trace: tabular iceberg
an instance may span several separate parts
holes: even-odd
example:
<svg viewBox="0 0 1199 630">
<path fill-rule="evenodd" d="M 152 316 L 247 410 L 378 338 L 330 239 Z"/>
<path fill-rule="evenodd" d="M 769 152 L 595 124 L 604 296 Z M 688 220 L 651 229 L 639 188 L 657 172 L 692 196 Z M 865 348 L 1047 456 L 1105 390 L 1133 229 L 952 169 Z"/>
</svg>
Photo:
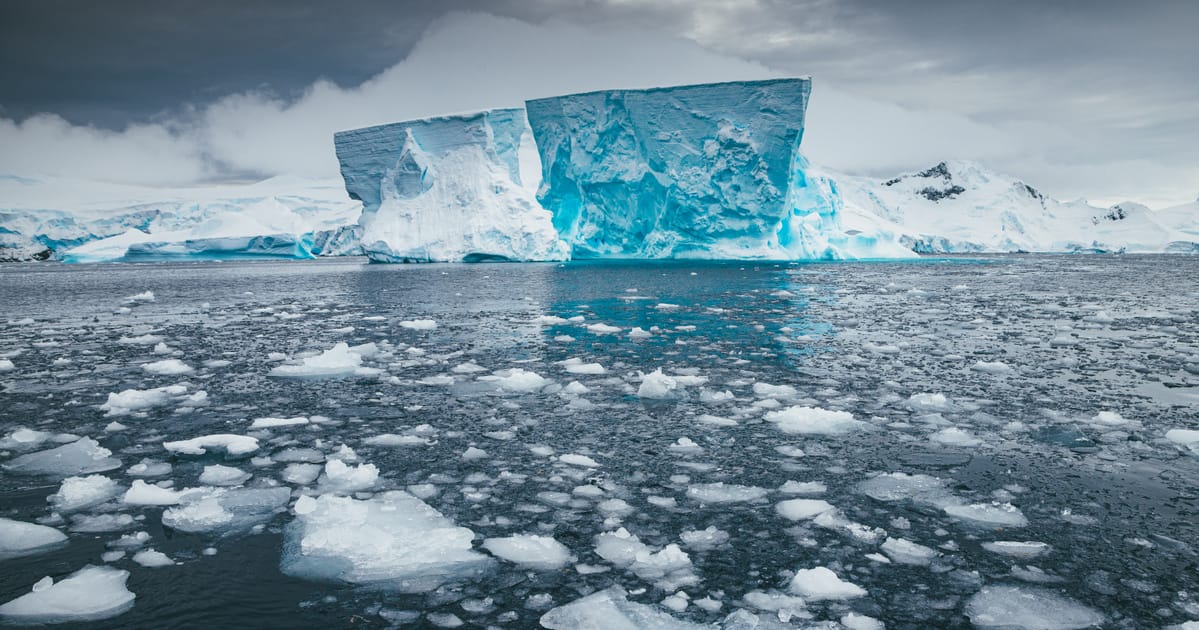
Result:
<svg viewBox="0 0 1199 630">
<path fill-rule="evenodd" d="M 774 259 L 800 260 L 906 256 L 911 254 L 887 235 L 845 231 L 839 223 L 841 197 L 833 180 L 812 172 L 799 152 L 811 80 L 795 78 L 634 90 L 601 91 L 527 101 L 526 108 L 543 167 L 539 200 L 553 213 L 555 227 L 572 248 L 574 257 Z"/>
<path fill-rule="evenodd" d="M 487 260 L 565 260 L 569 253 L 552 226 L 550 214 L 537 203 L 533 188 L 522 185 L 522 148 L 528 158 L 534 153 L 522 108 L 490 110 L 473 114 L 409 121 L 336 133 L 335 146 L 348 194 L 363 203 L 361 244 L 365 253 L 373 260 L 385 262 L 415 262 Z"/>
</svg>

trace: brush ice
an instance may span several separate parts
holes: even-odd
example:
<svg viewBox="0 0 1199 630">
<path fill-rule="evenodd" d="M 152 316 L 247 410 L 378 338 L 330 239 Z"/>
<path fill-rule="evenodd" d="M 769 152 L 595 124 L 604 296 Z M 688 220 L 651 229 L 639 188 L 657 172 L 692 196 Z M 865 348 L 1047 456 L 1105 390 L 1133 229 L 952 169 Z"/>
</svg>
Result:
<svg viewBox="0 0 1199 630">
<path fill-rule="evenodd" d="M 300 498 L 294 506 L 295 521 L 287 526 L 282 568 L 286 574 L 304 578 L 386 586 L 405 592 L 423 592 L 431 590 L 446 582 L 474 577 L 488 569 L 493 560 L 471 549 L 474 532 L 454 523 L 416 497 L 404 491 L 388 491 L 366 500 L 330 495 Z"/>
<path fill-rule="evenodd" d="M 135 595 L 126 588 L 126 581 L 130 572 L 107 567 L 88 566 L 56 582 L 48 576 L 34 584 L 32 591 L 0 606 L 0 620 L 18 624 L 44 624 L 97 621 L 117 616 L 129 610 L 134 604 Z"/>
<path fill-rule="evenodd" d="M 91 475 L 86 477 L 69 477 L 64 480 L 56 493 L 46 498 L 59 512 L 69 512 L 76 511 L 102 503 L 117 494 L 119 486 L 115 480 L 102 475 Z"/>
<path fill-rule="evenodd" d="M 857 431 L 870 425 L 854 419 L 850 412 L 829 410 L 817 407 L 801 406 L 794 406 L 783 410 L 767 412 L 765 419 L 776 424 L 784 433 L 814 435 L 841 435 Z"/>
<path fill-rule="evenodd" d="M 878 234 L 850 233 L 839 224 L 841 201 L 835 182 L 813 172 L 799 152 L 810 88 L 809 79 L 799 78 L 633 90 L 612 90 L 526 101 L 528 116 L 541 158 L 542 184 L 538 198 L 553 214 L 553 223 L 576 257 L 766 259 L 832 259 L 910 254 L 895 241 Z"/>
<path fill-rule="evenodd" d="M 652 606 L 628 601 L 626 591 L 617 586 L 581 598 L 567 604 L 552 609 L 540 617 L 539 623 L 542 627 L 552 630 L 701 630 L 710 627 L 678 619 Z"/>
<path fill-rule="evenodd" d="M 975 627 L 1011 630 L 1072 630 L 1095 627 L 1103 623 L 1106 619 L 1102 614 L 1075 601 L 1041 588 L 1003 585 L 993 585 L 984 587 L 967 601 L 966 613 Z"/>
<path fill-rule="evenodd" d="M 532 535 L 516 535 L 508 537 L 486 539 L 482 545 L 487 551 L 500 558 L 537 571 L 548 571 L 563 567 L 573 561 L 569 549 L 551 537 Z"/>
<path fill-rule="evenodd" d="M 549 214 L 535 199 L 532 186 L 525 186 L 521 171 L 521 154 L 532 144 L 522 108 L 492 110 L 471 114 L 402 122 L 336 133 L 334 141 L 345 185 L 350 197 L 362 201 L 362 250 L 373 260 L 387 262 L 413 262 L 488 260 L 565 260 L 570 253 L 555 231 Z"/>
<path fill-rule="evenodd" d="M 111 457 L 112 453 L 109 449 L 100 446 L 96 440 L 84 437 L 65 445 L 50 449 L 21 455 L 3 464 L 3 470 L 15 473 L 65 477 L 89 473 L 103 472 L 120 467 L 121 461 Z"/>
<path fill-rule="evenodd" d="M 67 543 L 67 536 L 55 528 L 0 517 L 0 560 L 38 554 L 55 549 Z"/>
<path fill-rule="evenodd" d="M 811 601 L 851 599 L 867 595 L 866 591 L 855 584 L 842 580 L 831 570 L 825 567 L 818 567 L 811 569 L 802 569 L 797 571 L 790 584 L 791 591 L 802 596 Z"/>
</svg>

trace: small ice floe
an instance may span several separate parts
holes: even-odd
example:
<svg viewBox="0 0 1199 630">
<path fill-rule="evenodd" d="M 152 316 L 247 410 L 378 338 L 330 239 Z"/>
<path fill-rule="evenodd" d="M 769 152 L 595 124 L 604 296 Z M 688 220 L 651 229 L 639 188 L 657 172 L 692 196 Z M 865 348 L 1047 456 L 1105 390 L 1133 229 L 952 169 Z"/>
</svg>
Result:
<svg viewBox="0 0 1199 630">
<path fill-rule="evenodd" d="M 957 427 L 947 427 L 936 432 L 930 435 L 929 439 L 934 442 L 949 446 L 974 447 L 983 444 L 982 440 L 976 437 L 968 431 Z"/>
<path fill-rule="evenodd" d="M 268 521 L 290 500 L 291 491 L 285 487 L 266 488 L 222 488 L 210 489 L 185 497 L 179 506 L 166 509 L 162 515 L 163 525 L 171 529 L 185 532 L 224 535 L 247 531 Z"/>
<path fill-rule="evenodd" d="M 143 292 L 125 297 L 123 302 L 128 305 L 133 305 L 145 303 L 150 303 L 155 301 L 155 295 L 152 291 L 148 290 Z"/>
<path fill-rule="evenodd" d="M 850 612 L 840 617 L 840 623 L 848 630 L 885 630 L 885 624 L 881 621 L 872 617 L 852 612 Z"/>
<path fill-rule="evenodd" d="M 100 446 L 96 440 L 84 437 L 70 443 L 51 449 L 24 454 L 3 463 L 3 469 L 13 473 L 63 477 L 108 471 L 120 467 L 121 461 L 111 457 L 112 453 L 109 449 Z"/>
<path fill-rule="evenodd" d="M 386 433 L 366 438 L 363 443 L 370 446 L 392 447 L 411 446 L 422 446 L 432 444 L 433 440 L 419 435 L 409 434 L 402 434 Z"/>
<path fill-rule="evenodd" d="M 533 322 L 535 324 L 548 326 L 565 324 L 567 320 L 561 317 L 552 315 L 541 315 L 534 319 Z"/>
<path fill-rule="evenodd" d="M 946 411 L 952 409 L 953 405 L 945 395 L 940 393 L 918 393 L 911 395 L 907 401 L 907 406 L 913 410 L 919 412 L 931 412 Z"/>
<path fill-rule="evenodd" d="M 307 425 L 310 421 L 309 417 L 298 416 L 290 418 L 283 418 L 267 417 L 254 419 L 249 428 L 252 429 L 268 429 L 284 427 Z"/>
<path fill-rule="evenodd" d="M 146 334 L 138 336 L 121 336 L 116 343 L 128 345 L 155 345 L 163 342 L 163 338 L 161 336 L 150 334 Z"/>
<path fill-rule="evenodd" d="M 60 531 L 54 528 L 42 525 L 9 519 L 0 517 L 0 560 L 34 555 L 50 551 L 66 545 L 68 541 L 68 537 Z"/>
<path fill-rule="evenodd" d="M 469 374 L 486 371 L 486 369 L 472 362 L 466 362 L 451 368 L 451 372 L 457 374 Z"/>
<path fill-rule="evenodd" d="M 306 485 L 310 484 L 317 479 L 323 469 L 321 465 L 313 463 L 292 463 L 285 467 L 281 477 L 284 482 L 300 485 Z"/>
<path fill-rule="evenodd" d="M 759 487 L 731 484 L 721 482 L 692 485 L 686 491 L 687 497 L 695 501 L 706 504 L 720 504 L 755 501 L 764 498 L 770 491 Z"/>
<path fill-rule="evenodd" d="M 15 364 L 10 359 L 6 358 L 0 358 L 0 372 L 7 372 L 15 370 Z"/>
<path fill-rule="evenodd" d="M 760 398 L 791 398 L 796 396 L 798 392 L 794 387 L 787 385 L 775 385 L 758 382 L 753 385 L 753 393 Z"/>
<path fill-rule="evenodd" d="M 641 398 L 659 400 L 667 400 L 677 398 L 681 395 L 681 385 L 676 378 L 663 374 L 661 367 L 648 374 L 641 374 L 641 383 L 637 391 L 637 396 Z"/>
<path fill-rule="evenodd" d="M 702 447 L 688 437 L 679 437 L 674 444 L 670 444 L 668 448 L 671 452 L 683 454 L 697 454 L 703 451 Z"/>
<path fill-rule="evenodd" d="M 729 541 L 730 537 L 729 533 L 719 529 L 714 526 L 710 526 L 702 530 L 686 530 L 680 533 L 680 539 L 684 545 L 691 549 L 698 551 L 709 551 L 723 545 Z"/>
<path fill-rule="evenodd" d="M 727 427 L 736 426 L 740 423 L 733 419 L 709 414 L 702 414 L 696 417 L 696 421 L 702 424 L 720 427 Z"/>
<path fill-rule="evenodd" d="M 224 451 L 227 455 L 235 457 L 255 452 L 259 447 L 258 440 L 252 437 L 232 434 L 212 434 L 184 440 L 164 442 L 163 447 L 167 450 L 180 455 L 204 455 L 210 450 Z"/>
<path fill-rule="evenodd" d="M 242 485 L 252 477 L 252 473 L 246 472 L 238 468 L 216 464 L 206 466 L 199 477 L 199 482 L 206 485 L 217 486 L 235 486 Z"/>
<path fill-rule="evenodd" d="M 499 370 L 490 375 L 481 376 L 476 380 L 489 383 L 503 391 L 521 393 L 538 391 L 550 383 L 547 379 L 532 371 L 528 371 L 521 368 L 513 368 L 504 370 Z"/>
<path fill-rule="evenodd" d="M 183 383 L 145 390 L 129 389 L 117 393 L 109 393 L 106 402 L 99 407 L 106 412 L 106 416 L 119 416 L 154 408 L 168 405 L 186 398 L 187 388 Z"/>
<path fill-rule="evenodd" d="M 1199 454 L 1199 430 L 1177 429 L 1170 429 L 1165 434 L 1165 438 L 1172 443 L 1186 449 L 1195 454 Z"/>
<path fill-rule="evenodd" d="M 295 519 L 285 530 L 286 542 L 281 563 L 282 572 L 292 576 L 323 581 L 342 581 L 354 584 L 368 584 L 414 593 L 431 591 L 444 583 L 479 576 L 494 564 L 493 559 L 472 549 L 473 532 L 454 523 L 416 497 L 404 491 L 389 491 L 365 500 L 329 495 L 299 498 L 293 508 Z"/>
<path fill-rule="evenodd" d="M 652 333 L 640 327 L 633 327 L 627 334 L 628 338 L 635 340 L 640 339 L 644 339 L 652 337 Z"/>
<path fill-rule="evenodd" d="M 56 582 L 49 575 L 33 585 L 32 591 L 0 606 L 0 620 L 10 623 L 24 625 L 98 621 L 120 615 L 133 607 L 135 595 L 125 587 L 129 572 L 104 566 L 93 566 L 89 565 Z"/>
<path fill-rule="evenodd" d="M 570 453 L 559 456 L 558 460 L 566 464 L 576 466 L 592 468 L 598 467 L 601 465 L 590 457 L 585 455 L 573 453 Z"/>
<path fill-rule="evenodd" d="M 399 325 L 403 328 L 413 330 L 432 330 L 438 327 L 437 321 L 430 319 L 416 319 L 414 320 L 405 320 L 400 322 Z"/>
<path fill-rule="evenodd" d="M 50 433 L 31 429 L 23 427 L 17 427 L 0 439 L 0 450 L 27 451 L 36 448 L 54 436 Z"/>
<path fill-rule="evenodd" d="M 965 612 L 975 627 L 984 628 L 1023 630 L 1071 630 L 1089 628 L 1100 625 L 1106 618 L 1097 611 L 1051 591 L 1035 587 L 1000 585 L 989 585 L 984 587 L 967 601 Z"/>
<path fill-rule="evenodd" d="M 1003 362 L 999 361 L 990 362 L 978 361 L 971 368 L 973 371 L 997 375 L 1014 373 L 1014 371 L 1010 366 Z"/>
<path fill-rule="evenodd" d="M 810 601 L 839 600 L 851 599 L 867 595 L 867 591 L 856 585 L 840 579 L 833 571 L 825 567 L 818 567 L 811 569 L 802 569 L 797 571 L 790 584 L 790 590 Z"/>
<path fill-rule="evenodd" d="M 507 537 L 485 539 L 482 546 L 493 555 L 523 567 L 538 571 L 551 571 L 562 567 L 574 561 L 569 549 L 552 537 L 533 535 L 516 535 Z"/>
<path fill-rule="evenodd" d="M 993 553 L 1024 559 L 1028 559 L 1037 557 L 1049 551 L 1050 547 L 1047 543 L 1032 541 L 995 541 L 982 543 L 982 547 L 986 550 Z"/>
<path fill-rule="evenodd" d="M 169 566 L 173 566 L 177 563 L 162 552 L 152 549 L 143 549 L 132 556 L 132 561 L 144 567 L 151 568 L 155 568 Z"/>
<path fill-rule="evenodd" d="M 565 369 L 568 372 L 572 374 L 593 375 L 601 375 L 606 373 L 606 369 L 599 363 L 585 363 L 580 359 L 576 357 L 559 362 Z"/>
<path fill-rule="evenodd" d="M 380 373 L 377 369 L 362 367 L 363 357 L 372 356 L 378 351 L 374 343 L 370 343 L 352 347 L 341 341 L 319 355 L 302 358 L 298 364 L 284 364 L 271 369 L 268 375 L 273 377 L 296 378 L 335 378 L 353 376 L 371 376 Z"/>
<path fill-rule="evenodd" d="M 205 492 L 201 489 L 190 489 L 176 490 L 146 483 L 145 481 L 139 479 L 133 481 L 131 486 L 122 497 L 122 502 L 132 505 L 163 506 L 178 504 L 185 495 Z"/>
<path fill-rule="evenodd" d="M 171 473 L 173 467 L 170 463 L 157 461 L 149 459 L 143 459 L 138 463 L 131 466 L 125 470 L 127 475 L 135 477 L 158 477 L 167 475 Z"/>
<path fill-rule="evenodd" d="M 1091 424 L 1102 427 L 1122 427 L 1131 423 L 1117 412 L 1106 410 L 1099 412 L 1089 420 Z"/>
<path fill-rule="evenodd" d="M 833 505 L 823 500 L 807 499 L 790 499 L 776 503 L 776 512 L 781 516 L 792 521 L 808 520 L 835 508 Z"/>
<path fill-rule="evenodd" d="M 711 627 L 678 619 L 667 612 L 650 605 L 628 601 L 626 592 L 619 585 L 603 590 L 547 611 L 539 620 L 541 626 L 550 630 L 575 630 L 609 628 L 613 629 L 674 630 L 703 630 Z"/>
<path fill-rule="evenodd" d="M 103 475 L 92 475 L 85 477 L 69 477 L 64 480 L 56 493 L 46 498 L 58 512 L 72 512 L 92 507 L 106 501 L 116 495 L 119 490 L 119 484 L 114 480 Z"/>
<path fill-rule="evenodd" d="M 196 370 L 179 359 L 165 359 L 159 361 L 143 364 L 142 368 L 145 372 L 158 375 L 179 375 L 192 373 Z"/>
<path fill-rule="evenodd" d="M 827 486 L 822 482 L 815 481 L 809 482 L 801 482 L 790 480 L 783 483 L 779 488 L 779 492 L 786 494 L 812 495 L 817 494 L 824 494 L 827 490 Z"/>
<path fill-rule="evenodd" d="M 992 502 L 957 505 L 950 505 L 943 508 L 947 514 L 961 520 L 987 526 L 1006 527 L 1012 528 L 1028 526 L 1028 520 L 1018 508 L 1009 503 Z"/>
<path fill-rule="evenodd" d="M 767 412 L 764 417 L 766 421 L 774 423 L 779 429 L 788 434 L 819 435 L 836 436 L 863 430 L 871 425 L 855 419 L 850 412 L 829 410 L 817 407 L 801 406 L 794 406 L 782 410 Z"/>
<path fill-rule="evenodd" d="M 588 324 L 585 329 L 596 334 L 611 334 L 620 332 L 621 328 L 602 323 Z"/>
<path fill-rule="evenodd" d="M 366 463 L 355 466 L 349 465 L 339 459 L 331 459 L 325 463 L 324 474 L 320 481 L 320 489 L 326 492 L 349 493 L 364 490 L 371 488 L 377 483 L 379 476 L 378 468 L 374 464 Z"/>
<path fill-rule="evenodd" d="M 598 555 L 615 566 L 633 573 L 642 579 L 652 582 L 660 589 L 670 591 L 698 582 L 688 555 L 675 544 L 669 544 L 656 552 L 624 528 L 597 535 L 595 539 L 595 550 Z"/>
<path fill-rule="evenodd" d="M 133 516 L 126 514 L 78 514 L 72 516 L 70 528 L 73 532 L 96 533 L 121 531 L 132 527 L 135 522 Z"/>
<path fill-rule="evenodd" d="M 880 548 L 892 561 L 901 564 L 924 566 L 928 565 L 941 553 L 936 550 L 902 538 L 887 538 Z"/>
</svg>

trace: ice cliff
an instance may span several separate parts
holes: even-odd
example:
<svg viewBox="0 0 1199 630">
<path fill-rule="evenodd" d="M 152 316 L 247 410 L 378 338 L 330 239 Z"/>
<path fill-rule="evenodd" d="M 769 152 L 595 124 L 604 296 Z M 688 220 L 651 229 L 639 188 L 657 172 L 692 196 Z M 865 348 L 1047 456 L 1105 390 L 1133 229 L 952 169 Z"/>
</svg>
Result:
<svg viewBox="0 0 1199 630">
<path fill-rule="evenodd" d="M 541 160 L 542 180 L 538 199 L 554 214 L 554 225 L 571 247 L 574 257 L 773 259 L 799 260 L 910 256 L 911 252 L 885 233 L 848 232 L 840 226 L 841 198 L 835 182 L 812 171 L 799 152 L 811 80 L 796 78 L 634 90 L 601 91 L 527 101 L 526 108 Z"/>
<path fill-rule="evenodd" d="M 346 188 L 352 198 L 363 201 L 361 248 L 372 260 L 390 262 L 496 260 L 564 260 L 569 253 L 552 226 L 549 213 L 538 204 L 531 186 L 522 185 L 522 148 L 526 164 L 532 150 L 523 109 L 493 110 L 465 115 L 409 121 L 342 132 L 335 135 L 335 146 Z"/>
</svg>

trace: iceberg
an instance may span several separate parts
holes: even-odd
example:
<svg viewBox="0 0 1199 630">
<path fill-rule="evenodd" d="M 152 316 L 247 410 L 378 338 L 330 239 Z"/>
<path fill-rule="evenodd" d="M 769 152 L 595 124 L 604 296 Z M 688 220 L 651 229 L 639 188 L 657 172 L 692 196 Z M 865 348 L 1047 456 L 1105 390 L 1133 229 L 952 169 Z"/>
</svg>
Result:
<svg viewBox="0 0 1199 630">
<path fill-rule="evenodd" d="M 513 108 L 395 123 L 336 133 L 335 147 L 348 194 L 363 203 L 361 244 L 365 254 L 376 262 L 413 262 L 503 260 L 525 261 L 566 260 L 569 252 L 555 231 L 549 213 L 537 203 L 533 186 L 525 186 L 521 162 L 528 163 L 533 153 L 523 109 Z"/>
<path fill-rule="evenodd" d="M 799 150 L 811 84 L 808 78 L 795 78 L 633 90 L 610 90 L 526 101 L 528 117 L 541 159 L 542 177 L 538 198 L 553 213 L 554 225 L 577 258 L 692 258 L 803 260 L 908 256 L 912 253 L 886 234 L 848 231 L 840 226 L 841 197 L 836 182 L 811 169 Z"/>
</svg>

